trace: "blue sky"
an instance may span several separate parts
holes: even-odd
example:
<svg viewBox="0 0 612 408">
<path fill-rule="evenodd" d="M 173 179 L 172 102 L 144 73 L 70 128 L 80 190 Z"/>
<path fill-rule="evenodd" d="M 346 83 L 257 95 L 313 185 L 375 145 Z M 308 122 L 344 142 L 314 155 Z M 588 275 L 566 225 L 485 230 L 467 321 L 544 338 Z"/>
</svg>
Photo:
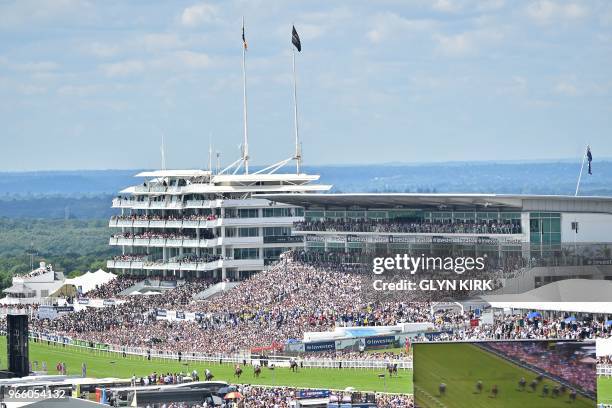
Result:
<svg viewBox="0 0 612 408">
<path fill-rule="evenodd" d="M 591 143 L 595 157 L 612 157 L 612 2 L 475 0 L 389 1 L 156 1 L 19 0 L 0 2 L 0 170 L 159 167 L 161 135 L 165 134 L 167 163 L 170 168 L 203 167 L 207 164 L 209 137 L 225 163 L 237 158 L 242 135 L 241 18 L 246 18 L 250 151 L 253 164 L 266 164 L 291 156 L 293 139 L 290 33 L 293 22 L 302 38 L 303 52 L 297 56 L 300 122 L 305 164 L 332 164 L 397 162 L 550 159 L 580 157 L 585 143 Z"/>
</svg>

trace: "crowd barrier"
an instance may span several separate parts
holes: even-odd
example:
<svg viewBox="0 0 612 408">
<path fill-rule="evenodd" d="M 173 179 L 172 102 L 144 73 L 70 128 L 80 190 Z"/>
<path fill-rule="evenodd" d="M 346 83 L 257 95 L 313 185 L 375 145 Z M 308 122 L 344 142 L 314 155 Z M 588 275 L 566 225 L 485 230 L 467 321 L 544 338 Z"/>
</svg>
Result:
<svg viewBox="0 0 612 408">
<path fill-rule="evenodd" d="M 111 354 L 118 357 L 135 358 L 146 360 L 155 360 L 178 361 L 180 356 L 181 361 L 206 362 L 216 364 L 243 364 L 251 365 L 260 363 L 259 357 L 253 358 L 250 352 L 227 354 L 218 353 L 212 354 L 193 352 L 182 353 L 179 357 L 179 352 L 167 352 L 159 350 L 123 346 L 93 342 L 55 335 L 36 333 L 31 333 L 29 338 L 33 341 L 46 342 L 63 347 L 72 347 L 84 350 L 88 350 L 92 353 L 101 354 Z M 388 363 L 398 364 L 398 369 L 412 369 L 412 360 L 375 359 L 367 360 L 321 359 L 298 359 L 300 367 L 307 368 L 366 369 L 385 369 Z M 266 357 L 268 365 L 273 364 L 277 366 L 287 366 L 291 357 L 280 355 L 272 355 Z"/>
<path fill-rule="evenodd" d="M 597 375 L 599 376 L 603 376 L 612 377 L 612 365 L 606 364 L 598 364 L 597 367 Z"/>
</svg>

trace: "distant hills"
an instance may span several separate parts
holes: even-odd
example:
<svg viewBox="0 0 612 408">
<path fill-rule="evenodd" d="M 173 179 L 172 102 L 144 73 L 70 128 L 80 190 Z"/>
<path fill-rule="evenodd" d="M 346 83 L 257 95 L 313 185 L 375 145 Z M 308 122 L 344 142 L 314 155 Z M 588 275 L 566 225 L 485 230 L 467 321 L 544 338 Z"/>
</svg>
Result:
<svg viewBox="0 0 612 408">
<path fill-rule="evenodd" d="M 321 182 L 334 185 L 334 192 L 448 192 L 526 194 L 574 194 L 580 163 L 560 162 L 528 162 L 524 163 L 508 162 L 460 162 L 456 163 L 329 166 L 306 166 L 303 171 L 321 175 Z M 139 182 L 134 176 L 139 170 L 62 171 L 8 172 L 0 173 L 0 217 L 19 218 L 64 218 L 95 219 L 106 218 L 115 212 L 110 208 L 111 200 L 121 189 Z M 587 175 L 585 166 L 580 195 L 601 195 L 612 196 L 612 161 L 598 161 L 593 163 L 593 176 Z"/>
</svg>

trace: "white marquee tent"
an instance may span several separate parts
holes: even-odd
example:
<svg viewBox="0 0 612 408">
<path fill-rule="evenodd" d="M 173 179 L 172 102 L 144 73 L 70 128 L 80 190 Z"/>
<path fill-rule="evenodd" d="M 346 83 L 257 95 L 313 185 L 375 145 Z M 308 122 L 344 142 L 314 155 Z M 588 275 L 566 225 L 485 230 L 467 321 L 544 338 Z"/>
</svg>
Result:
<svg viewBox="0 0 612 408">
<path fill-rule="evenodd" d="M 115 274 L 100 269 L 95 272 L 89 272 L 89 271 L 82 275 L 75 278 L 67 279 L 65 280 L 65 284 L 72 285 L 78 289 L 80 286 L 82 294 L 85 294 L 90 291 L 101 285 L 111 281 L 116 278 Z"/>
</svg>

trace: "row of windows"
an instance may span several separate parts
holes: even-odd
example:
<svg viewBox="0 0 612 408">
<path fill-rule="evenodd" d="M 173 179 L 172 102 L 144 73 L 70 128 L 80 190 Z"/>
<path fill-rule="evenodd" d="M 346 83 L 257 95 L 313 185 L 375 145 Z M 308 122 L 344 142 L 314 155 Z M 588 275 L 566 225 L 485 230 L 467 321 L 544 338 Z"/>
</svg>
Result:
<svg viewBox="0 0 612 408">
<path fill-rule="evenodd" d="M 225 237 L 256 237 L 260 235 L 258 227 L 225 227 Z M 291 236 L 291 227 L 263 227 L 263 237 L 276 236 Z"/>
<path fill-rule="evenodd" d="M 561 218 L 560 213 L 544 213 L 538 212 L 536 213 L 530 213 L 530 241 L 534 244 L 541 244 L 545 246 L 556 245 L 561 244 Z"/>
<path fill-rule="evenodd" d="M 238 260 L 255 259 L 259 259 L 259 249 L 257 248 L 235 248 L 233 251 L 233 255 L 234 259 Z"/>
<path fill-rule="evenodd" d="M 271 236 L 290 236 L 291 234 L 291 228 L 289 227 L 264 227 L 263 232 L 264 237 Z"/>
<path fill-rule="evenodd" d="M 508 221 L 516 223 L 520 222 L 521 216 L 520 212 L 473 211 L 432 211 L 410 210 L 388 210 L 384 211 L 380 210 L 358 211 L 350 210 L 346 211 L 338 210 L 306 210 L 305 215 L 307 220 L 319 220 L 324 218 L 334 220 L 348 219 L 389 220 L 399 219 L 408 220 L 449 221 L 455 220 L 456 221 L 472 222 L 479 221 Z"/>
<path fill-rule="evenodd" d="M 300 217 L 304 215 L 304 208 L 273 207 L 275 208 L 263 208 L 263 217 Z M 225 218 L 259 218 L 259 209 L 253 208 L 243 208 L 239 209 L 233 208 L 226 208 L 225 211 Z"/>
</svg>

